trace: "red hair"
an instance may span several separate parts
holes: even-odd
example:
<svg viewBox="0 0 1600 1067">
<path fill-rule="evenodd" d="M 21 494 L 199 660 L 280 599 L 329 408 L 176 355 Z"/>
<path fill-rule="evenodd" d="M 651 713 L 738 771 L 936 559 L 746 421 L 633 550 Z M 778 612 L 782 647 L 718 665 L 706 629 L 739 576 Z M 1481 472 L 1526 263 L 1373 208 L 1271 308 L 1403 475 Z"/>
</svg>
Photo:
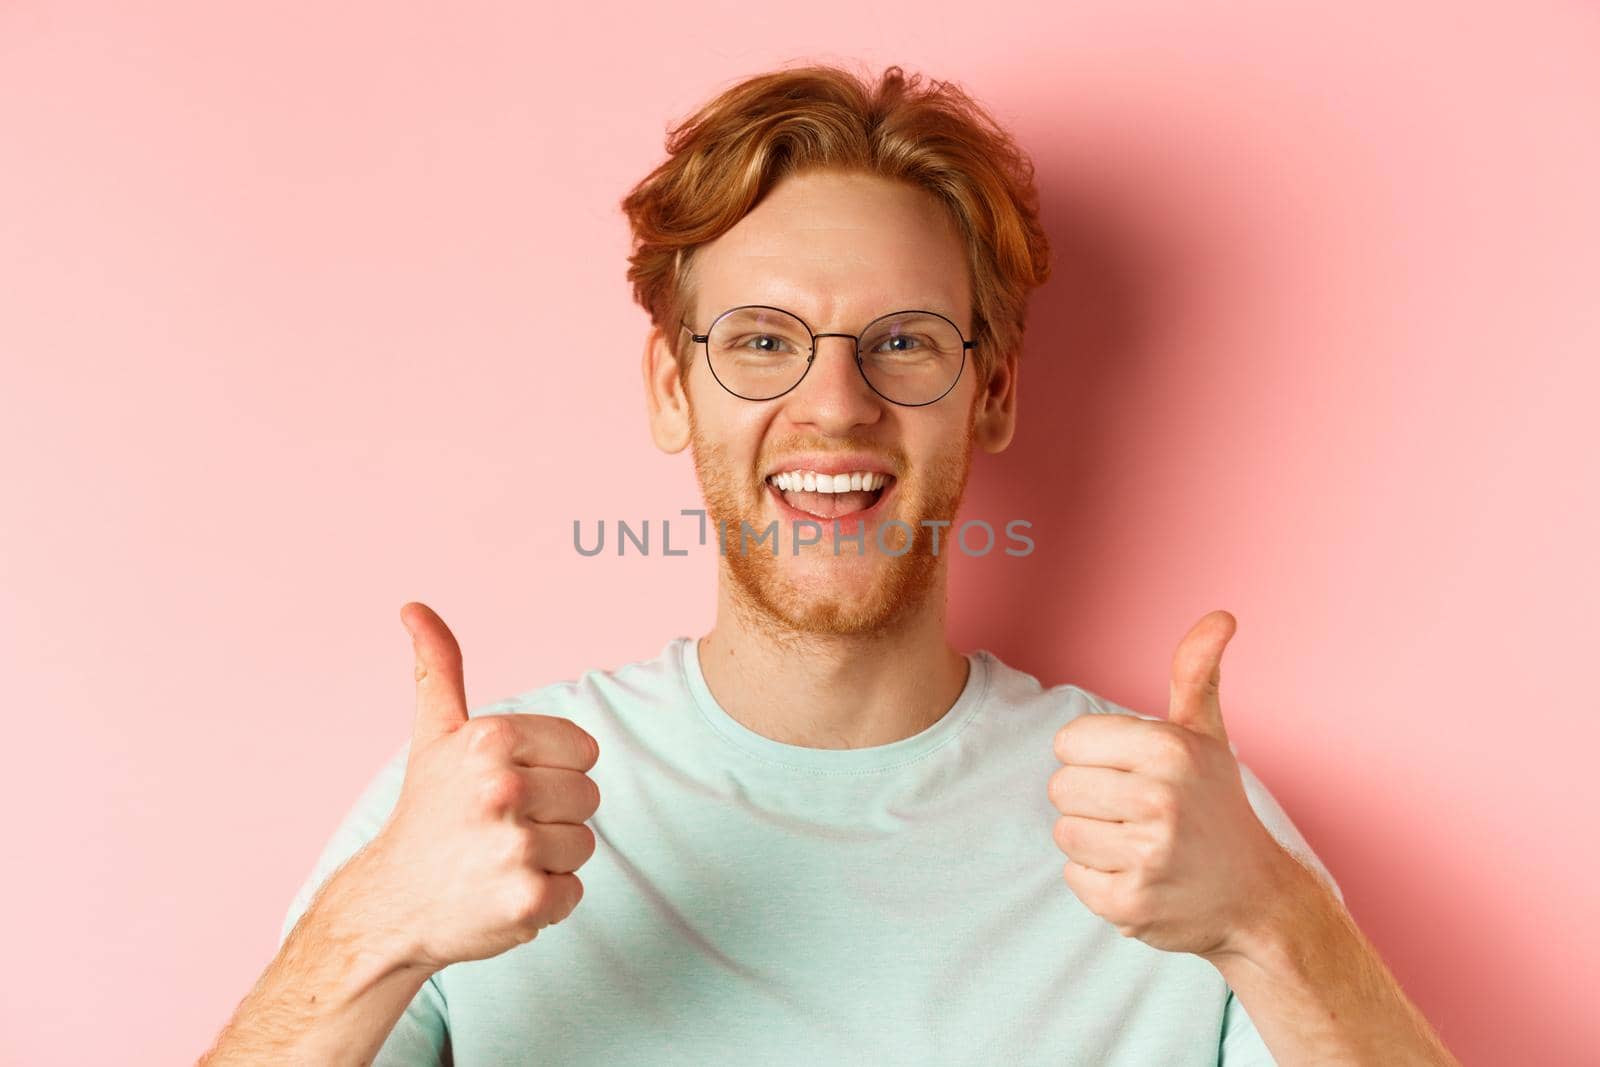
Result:
<svg viewBox="0 0 1600 1067">
<path fill-rule="evenodd" d="M 973 289 L 975 368 L 983 382 L 999 359 L 1021 347 L 1028 294 L 1049 277 L 1049 246 L 1039 218 L 1032 163 L 1011 137 L 981 106 L 951 81 L 928 81 L 890 65 L 874 83 L 837 66 L 809 65 L 766 73 L 738 82 L 667 133 L 667 158 L 621 201 L 634 237 L 628 276 L 635 299 L 649 314 L 654 325 L 676 336 L 692 297 L 690 270 L 695 249 L 731 229 L 783 177 L 814 167 L 863 172 L 911 183 L 936 195 L 950 209 L 966 244 Z M 682 371 L 693 347 L 675 345 Z"/>
</svg>

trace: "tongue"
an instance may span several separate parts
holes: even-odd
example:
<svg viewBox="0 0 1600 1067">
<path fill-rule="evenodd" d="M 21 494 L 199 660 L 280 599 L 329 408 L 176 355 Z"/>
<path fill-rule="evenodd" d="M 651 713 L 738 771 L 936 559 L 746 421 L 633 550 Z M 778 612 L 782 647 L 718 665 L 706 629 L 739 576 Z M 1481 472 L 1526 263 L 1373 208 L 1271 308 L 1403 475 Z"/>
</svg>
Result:
<svg viewBox="0 0 1600 1067">
<path fill-rule="evenodd" d="M 841 493 L 822 493 L 790 490 L 782 492 L 783 499 L 791 506 L 822 518 L 834 518 L 864 510 L 874 504 L 882 489 L 867 491 L 856 491 Z"/>
</svg>

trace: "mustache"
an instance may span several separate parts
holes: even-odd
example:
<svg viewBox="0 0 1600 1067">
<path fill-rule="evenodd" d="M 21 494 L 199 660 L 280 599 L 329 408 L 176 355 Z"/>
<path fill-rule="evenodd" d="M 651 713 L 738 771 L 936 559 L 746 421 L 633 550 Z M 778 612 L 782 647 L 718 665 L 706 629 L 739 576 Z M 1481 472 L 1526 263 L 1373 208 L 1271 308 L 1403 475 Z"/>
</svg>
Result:
<svg viewBox="0 0 1600 1067">
<path fill-rule="evenodd" d="M 795 437 L 776 442 L 756 458 L 755 469 L 757 473 L 771 469 L 779 460 L 796 455 L 814 455 L 825 458 L 836 456 L 866 456 L 888 468 L 896 477 L 909 466 L 909 458 L 903 449 L 887 448 L 875 443 L 831 440 L 818 441 Z"/>
</svg>

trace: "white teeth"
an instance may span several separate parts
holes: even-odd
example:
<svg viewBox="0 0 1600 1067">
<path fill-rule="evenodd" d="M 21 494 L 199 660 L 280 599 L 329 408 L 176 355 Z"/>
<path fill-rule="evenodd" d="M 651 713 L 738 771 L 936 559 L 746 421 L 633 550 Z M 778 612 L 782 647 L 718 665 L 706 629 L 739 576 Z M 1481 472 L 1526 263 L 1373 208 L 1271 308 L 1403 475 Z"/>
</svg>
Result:
<svg viewBox="0 0 1600 1067">
<path fill-rule="evenodd" d="M 836 474 L 829 474 L 797 470 L 778 473 L 770 476 L 770 480 L 779 490 L 825 493 L 842 493 L 856 491 L 873 491 L 887 484 L 888 476 L 882 473 L 861 471 Z"/>
</svg>

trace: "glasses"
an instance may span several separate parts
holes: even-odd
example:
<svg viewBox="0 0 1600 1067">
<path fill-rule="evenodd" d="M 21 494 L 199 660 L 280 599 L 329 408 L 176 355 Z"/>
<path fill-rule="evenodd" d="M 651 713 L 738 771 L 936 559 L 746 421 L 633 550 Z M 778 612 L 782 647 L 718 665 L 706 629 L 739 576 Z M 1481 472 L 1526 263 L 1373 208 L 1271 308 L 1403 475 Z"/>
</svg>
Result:
<svg viewBox="0 0 1600 1067">
<path fill-rule="evenodd" d="M 845 337 L 855 342 L 855 362 L 870 388 L 884 399 L 902 406 L 923 406 L 940 400 L 952 390 L 962 374 L 967 351 L 975 346 L 949 318 L 932 311 L 912 310 L 896 312 L 875 319 L 858 335 L 843 333 L 813 333 L 803 319 L 773 306 L 749 305 L 732 308 L 718 316 L 704 334 L 697 334 L 685 324 L 679 324 L 705 347 L 707 364 L 720 385 L 735 396 L 752 401 L 772 400 L 798 387 L 816 358 L 816 342 L 825 337 Z"/>
</svg>

